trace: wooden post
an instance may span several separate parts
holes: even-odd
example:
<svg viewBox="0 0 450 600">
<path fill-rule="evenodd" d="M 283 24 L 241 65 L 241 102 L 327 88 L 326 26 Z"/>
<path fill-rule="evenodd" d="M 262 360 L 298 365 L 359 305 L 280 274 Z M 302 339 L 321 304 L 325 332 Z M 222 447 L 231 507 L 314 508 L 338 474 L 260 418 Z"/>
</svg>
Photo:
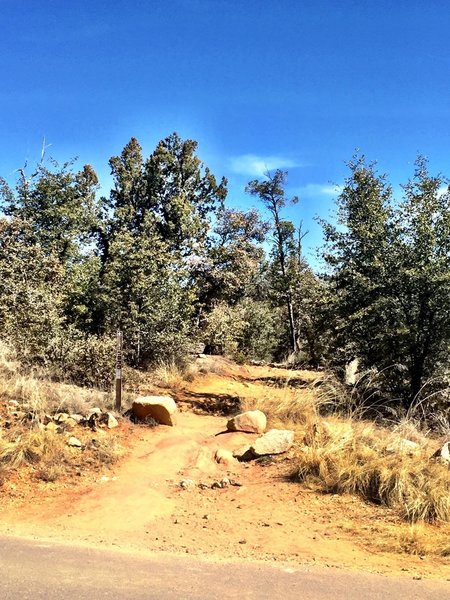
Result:
<svg viewBox="0 0 450 600">
<path fill-rule="evenodd" d="M 122 331 L 118 330 L 117 333 L 116 358 L 115 383 L 115 410 L 120 412 L 121 408 L 122 396 L 122 355 L 123 339 L 123 335 Z"/>
</svg>

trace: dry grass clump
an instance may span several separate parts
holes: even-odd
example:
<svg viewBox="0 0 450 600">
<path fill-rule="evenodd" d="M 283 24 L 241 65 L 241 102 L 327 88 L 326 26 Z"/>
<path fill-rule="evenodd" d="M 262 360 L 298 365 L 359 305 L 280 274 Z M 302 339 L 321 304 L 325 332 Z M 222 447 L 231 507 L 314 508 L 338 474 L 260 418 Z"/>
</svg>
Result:
<svg viewBox="0 0 450 600">
<path fill-rule="evenodd" d="M 159 387 L 171 389 L 175 391 L 180 391 L 184 386 L 186 382 L 191 382 L 200 374 L 233 375 L 241 368 L 225 357 L 218 356 L 202 355 L 202 357 L 182 365 L 174 361 L 162 361 L 152 370 L 151 375 L 153 382 Z"/>
<path fill-rule="evenodd" d="M 295 478 L 312 488 L 325 493 L 356 494 L 365 500 L 395 508 L 405 520 L 411 523 L 421 522 L 450 521 L 450 471 L 448 466 L 429 460 L 437 445 L 424 435 L 413 421 L 405 419 L 392 428 L 382 427 L 355 417 L 320 416 L 331 412 L 329 389 L 325 394 L 317 392 L 317 388 L 294 390 L 289 388 L 242 400 L 242 410 L 259 409 L 266 413 L 272 426 L 278 422 L 295 429 L 297 444 Z"/>
<path fill-rule="evenodd" d="M 45 430 L 37 429 L 16 428 L 5 432 L 4 436 L 0 438 L 0 464 L 6 469 L 16 469 L 24 464 L 53 463 L 51 462 L 59 463 L 67 453 L 65 439 L 61 436 Z"/>
<path fill-rule="evenodd" d="M 190 365 L 183 367 L 173 361 L 161 362 L 156 366 L 152 372 L 152 377 L 156 385 L 163 388 L 169 388 L 175 391 L 181 390 L 186 381 L 192 380 L 195 375 L 195 370 L 194 365 Z"/>
<path fill-rule="evenodd" d="M 91 450 L 91 454 L 95 459 L 93 462 L 99 466 L 104 465 L 108 466 L 112 465 L 124 455 L 124 449 L 119 442 L 114 436 L 106 435 L 103 437 L 95 439 L 95 444 L 92 444 L 93 439 L 90 445 Z"/>
<path fill-rule="evenodd" d="M 123 454 L 124 450 L 113 435 L 104 434 L 100 437 L 93 437 L 93 433 L 89 430 L 78 430 L 76 435 L 82 443 L 82 448 L 73 448 L 67 445 L 68 437 L 54 432 L 35 427 L 30 428 L 17 426 L 13 429 L 7 430 L 0 439 L 0 474 L 3 470 L 5 477 L 9 470 L 14 470 L 27 465 L 32 467 L 38 479 L 48 482 L 54 482 L 63 475 L 67 475 L 82 469 L 87 465 L 92 469 L 113 465 Z"/>
<path fill-rule="evenodd" d="M 249 396 L 241 399 L 241 410 L 260 410 L 264 412 L 272 424 L 279 422 L 286 424 L 310 426 L 317 422 L 319 415 L 319 404 L 315 395 L 311 390 L 295 390 L 285 387 L 284 389 L 274 388 L 272 392 L 265 392 L 258 396 Z"/>
<path fill-rule="evenodd" d="M 373 425 L 348 421 L 343 434 L 342 424 L 337 427 L 325 422 L 326 432 L 318 435 L 311 445 L 300 447 L 297 456 L 299 464 L 295 472 L 296 478 L 309 486 L 326 493 L 340 493 L 357 494 L 365 500 L 388 506 L 397 509 L 404 519 L 410 522 L 427 521 L 450 521 L 450 476 L 448 466 L 429 461 L 429 451 L 421 447 L 411 450 L 401 444 L 403 439 L 383 428 L 378 428 Z M 393 445 L 393 441 L 397 441 L 397 451 Z"/>
<path fill-rule="evenodd" d="M 112 404 L 112 395 L 95 389 L 83 388 L 73 385 L 53 382 L 31 374 L 24 374 L 21 370 L 21 366 L 12 350 L 3 343 L 0 343 L 0 400 L 17 402 L 25 410 L 38 416 L 43 414 L 64 411 L 72 413 L 85 413 L 94 406 L 105 408 Z"/>
<path fill-rule="evenodd" d="M 14 352 L 9 346 L 4 343 L 5 342 L 0 341 L 0 375 L 2 378 L 9 377 L 13 376 L 19 372 L 20 365 Z"/>
<path fill-rule="evenodd" d="M 448 524 L 433 524 L 419 523 L 408 524 L 404 523 L 387 524 L 382 528 L 378 528 L 377 535 L 372 538 L 373 544 L 371 544 L 374 551 L 389 552 L 397 552 L 420 556 L 434 555 L 435 556 L 446 557 L 450 556 L 450 546 L 449 537 L 450 529 Z"/>
<path fill-rule="evenodd" d="M 112 406 L 112 395 L 95 389 L 83 388 L 74 385 L 52 382 L 22 375 L 18 375 L 9 379 L 0 380 L 0 398 L 4 400 L 11 400 L 18 401 L 24 408 L 38 416 L 47 413 L 52 414 L 56 412 L 62 412 L 86 414 L 94 405 L 103 409 Z"/>
<path fill-rule="evenodd" d="M 68 433 L 64 435 L 64 427 L 60 433 L 45 428 L 43 424 L 49 421 L 48 416 L 59 412 L 86 414 L 92 407 L 97 406 L 103 409 L 110 406 L 112 402 L 112 396 L 98 390 L 83 388 L 68 384 L 51 382 L 42 378 L 21 372 L 21 366 L 14 354 L 6 345 L 0 343 L 0 411 L 5 425 L 0 431 L 0 481 L 7 478 L 10 471 L 25 466 L 29 466 L 37 478 L 47 482 L 52 482 L 88 464 L 92 467 L 113 464 L 121 454 L 122 450 L 114 436 L 105 434 L 101 436 L 100 432 L 93 438 L 93 432 L 80 426 L 73 433 L 82 443 L 82 449 L 67 446 Z"/>
</svg>

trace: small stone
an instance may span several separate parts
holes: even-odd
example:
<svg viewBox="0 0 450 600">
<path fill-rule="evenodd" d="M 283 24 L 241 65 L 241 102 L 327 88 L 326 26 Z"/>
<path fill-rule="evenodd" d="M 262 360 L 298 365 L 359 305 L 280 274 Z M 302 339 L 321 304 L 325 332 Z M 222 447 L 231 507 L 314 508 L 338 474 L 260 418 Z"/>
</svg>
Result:
<svg viewBox="0 0 450 600">
<path fill-rule="evenodd" d="M 235 480 L 231 479 L 229 479 L 229 485 L 236 487 L 242 487 L 242 484 L 239 482 Z"/>
<path fill-rule="evenodd" d="M 239 461 L 243 461 L 248 460 L 252 458 L 254 458 L 250 445 L 246 445 L 238 449 L 233 452 L 233 456 L 239 460 Z"/>
<path fill-rule="evenodd" d="M 98 407 L 92 407 L 88 412 L 86 416 L 88 419 L 95 415 L 95 416 L 100 417 L 102 414 L 102 410 Z"/>
<path fill-rule="evenodd" d="M 85 418 L 83 415 L 75 413 L 73 413 L 69 415 L 70 418 L 78 424 L 82 423 L 85 419 Z"/>
<path fill-rule="evenodd" d="M 58 428 L 58 425 L 52 421 L 46 424 L 45 428 L 47 431 L 51 431 L 56 432 Z"/>
<path fill-rule="evenodd" d="M 82 444 L 80 440 L 73 436 L 70 436 L 66 444 L 72 447 L 82 448 Z"/>
<path fill-rule="evenodd" d="M 191 489 L 196 486 L 195 485 L 194 481 L 193 481 L 189 479 L 184 479 L 180 481 L 179 486 L 183 489 Z"/>
<path fill-rule="evenodd" d="M 54 418 L 53 418 L 55 422 L 61 424 L 68 420 L 69 418 L 69 414 L 67 413 L 62 412 L 55 414 Z"/>
<path fill-rule="evenodd" d="M 110 429 L 118 427 L 119 424 L 117 420 L 113 414 L 108 412 L 109 413 L 106 413 L 104 421 L 109 430 Z"/>
<path fill-rule="evenodd" d="M 442 463 L 450 466 L 450 441 L 444 443 L 442 447 L 437 450 L 432 456 L 431 458 L 437 460 Z"/>
<path fill-rule="evenodd" d="M 239 539 L 239 544 L 246 544 L 247 542 L 247 540 L 245 539 L 241 539 L 240 541 Z"/>
<path fill-rule="evenodd" d="M 236 462 L 236 459 L 231 451 L 221 448 L 219 448 L 215 453 L 215 461 L 220 464 L 230 465 Z"/>
<path fill-rule="evenodd" d="M 406 454 L 410 456 L 419 453 L 421 449 L 419 444 L 404 438 L 400 438 L 387 446 L 385 451 L 390 454 Z"/>
</svg>

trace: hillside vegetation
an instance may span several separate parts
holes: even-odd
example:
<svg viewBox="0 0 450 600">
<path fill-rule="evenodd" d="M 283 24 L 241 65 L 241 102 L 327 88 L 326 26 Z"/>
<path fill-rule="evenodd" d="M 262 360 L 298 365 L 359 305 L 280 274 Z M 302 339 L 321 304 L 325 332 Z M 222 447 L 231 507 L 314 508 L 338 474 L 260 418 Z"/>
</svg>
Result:
<svg viewBox="0 0 450 600">
<path fill-rule="evenodd" d="M 20 169 L 16 182 L 0 181 L 0 337 L 2 344 L 0 394 L 6 422 L 18 402 L 17 429 L 2 427 L 0 461 L 3 470 L 24 463 L 56 464 L 57 458 L 71 456 L 63 441 L 38 426 L 65 406 L 69 412 L 110 405 L 114 371 L 116 330 L 123 330 L 126 389 L 138 389 L 139 377 L 149 369 L 177 373 L 181 384 L 197 351 L 232 357 L 237 363 L 283 361 L 284 365 L 320 370 L 323 376 L 305 384 L 298 395 L 292 381 L 280 392 L 275 381 L 267 397 L 244 395 L 242 407 L 259 406 L 274 420 L 292 423 L 298 431 L 298 450 L 293 478 L 322 492 L 359 494 L 363 499 L 397 508 L 408 522 L 449 520 L 449 474 L 447 466 L 429 460 L 432 447 L 449 440 L 450 260 L 450 193 L 445 177 L 431 175 L 425 158 L 418 157 L 413 174 L 398 199 L 387 179 L 360 155 L 348 162 L 349 174 L 338 195 L 336 223 L 322 222 L 325 240 L 321 253 L 325 272 L 314 272 L 301 252 L 304 232 L 284 216 L 286 206 L 300 200 L 287 194 L 287 173 L 278 170 L 248 184 L 247 191 L 262 208 L 243 211 L 228 207 L 226 178 L 217 179 L 198 157 L 196 141 L 182 139 L 175 133 L 160 141 L 147 159 L 135 137 L 109 162 L 114 184 L 108 196 L 100 196 L 98 176 L 88 164 L 77 170 L 73 161 L 60 165 L 44 157 L 34 170 Z"/>
</svg>

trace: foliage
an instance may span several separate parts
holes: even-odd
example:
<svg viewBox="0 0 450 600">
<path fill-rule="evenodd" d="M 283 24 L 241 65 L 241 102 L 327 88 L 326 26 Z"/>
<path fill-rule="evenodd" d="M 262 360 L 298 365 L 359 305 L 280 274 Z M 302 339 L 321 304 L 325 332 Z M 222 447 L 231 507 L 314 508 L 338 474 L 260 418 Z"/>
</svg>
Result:
<svg viewBox="0 0 450 600">
<path fill-rule="evenodd" d="M 292 352 L 298 351 L 298 342 L 292 296 L 292 284 L 288 271 L 288 264 L 289 257 L 292 253 L 294 244 L 295 228 L 292 222 L 282 219 L 281 210 L 289 203 L 294 204 L 298 202 L 297 196 L 287 200 L 285 193 L 285 186 L 287 178 L 287 173 L 277 169 L 273 175 L 268 172 L 264 181 L 255 180 L 250 181 L 246 189 L 248 193 L 259 198 L 271 216 L 273 235 L 272 257 L 273 261 L 273 285 L 279 292 L 284 301 L 287 312 L 289 327 L 290 348 Z"/>
<path fill-rule="evenodd" d="M 450 340 L 449 274 L 450 270 L 450 197 L 444 177 L 429 175 L 426 159 L 419 157 L 413 179 L 403 186 L 404 198 L 399 204 L 393 199 L 392 190 L 385 177 L 377 174 L 373 165 L 367 165 L 363 157 L 358 157 L 349 164 L 351 173 L 338 200 L 339 212 L 339 226 L 324 224 L 327 243 L 325 258 L 330 268 L 329 282 L 333 307 L 332 311 L 336 336 L 334 341 L 335 363 L 339 365 L 356 356 L 362 359 L 363 367 L 368 368 L 376 367 L 384 379 L 383 389 L 389 397 L 401 397 L 406 408 L 413 404 L 425 382 L 434 375 L 447 354 Z"/>
<path fill-rule="evenodd" d="M 10 219 L 0 218 L 0 329 L 3 340 L 9 342 L 21 351 L 22 361 L 33 363 L 43 363 L 50 344 L 61 328 L 61 315 L 62 295 L 60 290 L 63 270 L 55 257 L 46 255 L 42 247 L 37 241 L 34 233 L 27 223 L 15 218 Z"/>
<path fill-rule="evenodd" d="M 277 344 L 277 335 L 280 325 L 280 314 L 273 310 L 267 303 L 255 301 L 250 299 L 245 299 L 233 306 L 229 306 L 225 302 L 217 303 L 208 316 L 208 322 L 205 333 L 205 340 L 209 351 L 213 354 L 222 354 L 237 358 L 243 357 L 247 359 L 270 360 L 274 353 L 274 349 Z"/>
<path fill-rule="evenodd" d="M 268 230 L 268 224 L 262 220 L 258 212 L 254 209 L 245 212 L 234 209 L 224 208 L 219 213 L 212 240 L 204 261 L 197 264 L 196 275 L 203 307 L 208 310 L 215 302 L 222 301 L 233 305 L 244 298 L 253 295 L 261 269 L 264 253 L 261 245 Z"/>
</svg>

